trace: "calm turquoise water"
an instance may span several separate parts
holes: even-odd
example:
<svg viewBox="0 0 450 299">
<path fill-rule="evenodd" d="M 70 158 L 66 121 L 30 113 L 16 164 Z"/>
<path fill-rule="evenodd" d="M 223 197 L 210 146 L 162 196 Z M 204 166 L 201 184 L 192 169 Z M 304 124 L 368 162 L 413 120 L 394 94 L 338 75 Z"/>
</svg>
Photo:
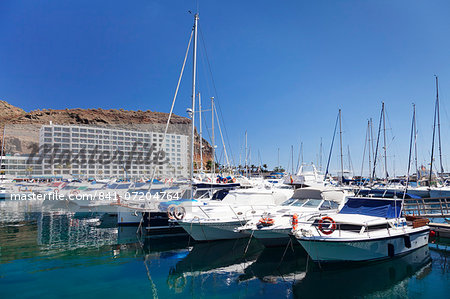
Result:
<svg viewBox="0 0 450 299">
<path fill-rule="evenodd" d="M 16 203 L 0 202 L 0 298 L 34 298 L 38 297 L 93 298 L 171 298 L 278 298 L 283 297 L 322 298 L 376 297 L 403 298 L 449 298 L 450 291 L 449 274 L 450 243 L 443 242 L 432 244 L 403 257 L 388 261 L 355 266 L 344 265 L 322 268 L 309 262 L 305 252 L 298 245 L 291 248 L 265 249 L 255 241 L 244 240 L 195 244 L 186 237 L 148 238 L 138 241 L 135 228 L 117 229 L 114 217 L 108 216 L 102 218 L 98 215 L 54 208 L 40 213 L 41 208 Z"/>
</svg>

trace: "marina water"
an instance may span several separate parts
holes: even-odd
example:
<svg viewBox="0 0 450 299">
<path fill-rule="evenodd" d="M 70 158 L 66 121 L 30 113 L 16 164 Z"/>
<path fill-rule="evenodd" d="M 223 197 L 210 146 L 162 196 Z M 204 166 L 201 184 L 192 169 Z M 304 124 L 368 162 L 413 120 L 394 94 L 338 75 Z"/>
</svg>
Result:
<svg viewBox="0 0 450 299">
<path fill-rule="evenodd" d="M 0 298 L 34 298 L 38 297 L 57 298 L 130 298 L 134 297 L 167 298 L 322 298 L 328 297 L 347 298 L 357 297 L 376 298 L 447 298 L 450 292 L 449 273 L 450 241 L 442 239 L 404 256 L 381 262 L 352 265 L 345 264 L 331 266 L 314 264 L 300 246 L 296 245 L 280 248 L 265 248 L 256 241 L 247 239 L 201 243 L 195 243 L 186 236 L 156 237 L 140 237 L 135 227 L 116 227 L 117 219 L 113 216 L 96 214 L 73 209 L 63 202 L 56 202 L 49 206 L 28 201 L 0 201 Z"/>
</svg>

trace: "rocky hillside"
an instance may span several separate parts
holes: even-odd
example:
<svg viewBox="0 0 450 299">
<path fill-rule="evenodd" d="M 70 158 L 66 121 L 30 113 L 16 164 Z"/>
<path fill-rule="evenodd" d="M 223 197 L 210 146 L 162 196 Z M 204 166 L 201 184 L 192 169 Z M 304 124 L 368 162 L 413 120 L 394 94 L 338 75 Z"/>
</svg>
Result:
<svg viewBox="0 0 450 299">
<path fill-rule="evenodd" d="M 56 124 L 72 124 L 98 126 L 104 127 L 109 126 L 114 126 L 126 129 L 133 129 L 145 131 L 149 130 L 163 132 L 168 118 L 168 114 L 149 110 L 145 111 L 129 111 L 121 109 L 80 109 L 80 108 L 60 110 L 46 109 L 27 112 L 6 102 L 0 100 L 0 124 L 2 128 L 6 124 L 5 143 L 5 152 L 8 154 L 24 154 L 29 153 L 33 144 L 39 143 L 39 130 L 42 125 L 51 123 Z M 189 134 L 190 130 L 190 119 L 176 115 L 173 115 L 170 122 L 169 133 Z M 211 160 L 212 148 L 206 140 L 203 140 L 203 158 L 204 162 Z M 199 136 L 195 137 L 195 160 L 199 161 Z M 0 136 L 3 136 L 3 130 L 0 130 Z"/>
</svg>

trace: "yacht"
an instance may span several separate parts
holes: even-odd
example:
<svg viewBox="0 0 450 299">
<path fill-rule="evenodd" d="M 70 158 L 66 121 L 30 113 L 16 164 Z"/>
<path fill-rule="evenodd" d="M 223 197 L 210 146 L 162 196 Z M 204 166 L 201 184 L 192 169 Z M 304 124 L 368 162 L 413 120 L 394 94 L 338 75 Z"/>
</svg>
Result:
<svg viewBox="0 0 450 299">
<path fill-rule="evenodd" d="M 286 185 L 280 188 L 263 187 L 246 189 L 232 190 L 221 200 L 212 200 L 202 205 L 197 205 L 186 206 L 182 208 L 182 213 L 174 215 L 176 220 L 193 239 L 197 241 L 206 241 L 230 239 L 244 238 L 250 236 L 246 233 L 236 231 L 236 229 L 255 217 L 259 219 L 264 212 L 273 207 L 280 204 L 290 198 L 294 192 L 292 188 Z"/>
<path fill-rule="evenodd" d="M 314 217 L 306 223 L 299 224 L 298 228 L 292 233 L 314 261 L 323 262 L 366 261 L 390 258 L 398 255 L 405 254 L 428 244 L 429 232 L 428 219 L 417 219 L 413 221 L 408 221 L 401 216 L 402 200 L 398 199 L 355 197 L 350 197 L 342 209 L 336 214 L 323 217 Z"/>
<path fill-rule="evenodd" d="M 289 243 L 292 228 L 296 226 L 298 222 L 305 221 L 313 215 L 320 217 L 328 214 L 337 212 L 342 208 L 346 198 L 349 194 L 345 190 L 334 188 L 321 189 L 309 187 L 296 189 L 292 197 L 281 204 L 270 209 L 258 219 L 253 219 L 237 229 L 239 232 L 243 232 L 257 238 L 265 247 L 278 246 L 284 246 Z"/>
</svg>

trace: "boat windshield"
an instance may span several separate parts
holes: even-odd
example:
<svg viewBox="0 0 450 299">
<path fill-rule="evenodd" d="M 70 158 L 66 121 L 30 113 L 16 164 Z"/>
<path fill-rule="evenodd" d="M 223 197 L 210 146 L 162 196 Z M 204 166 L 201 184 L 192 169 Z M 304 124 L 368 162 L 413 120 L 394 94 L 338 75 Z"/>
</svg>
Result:
<svg viewBox="0 0 450 299">
<path fill-rule="evenodd" d="M 316 208 L 320 205 L 323 200 L 321 199 L 309 199 L 301 206 L 303 207 L 312 208 Z"/>
<path fill-rule="evenodd" d="M 291 198 L 280 204 L 283 206 L 301 206 L 308 200 L 306 199 L 301 199 Z"/>
</svg>

